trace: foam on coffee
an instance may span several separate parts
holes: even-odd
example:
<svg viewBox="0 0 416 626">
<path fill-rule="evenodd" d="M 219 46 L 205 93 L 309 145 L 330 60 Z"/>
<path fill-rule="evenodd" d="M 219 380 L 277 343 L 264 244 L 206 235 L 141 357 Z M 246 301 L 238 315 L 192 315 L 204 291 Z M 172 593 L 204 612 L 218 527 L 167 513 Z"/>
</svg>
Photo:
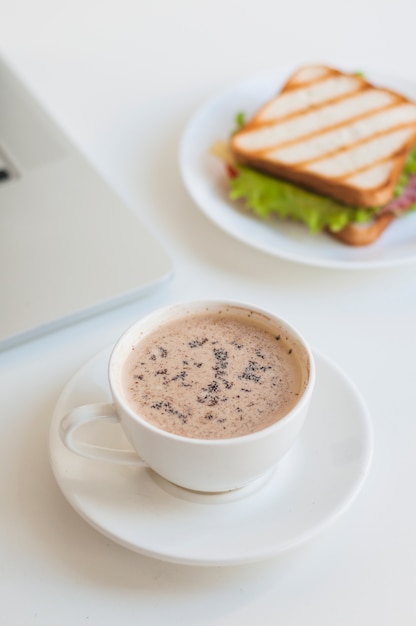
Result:
<svg viewBox="0 0 416 626">
<path fill-rule="evenodd" d="M 187 437 L 205 439 L 220 439 L 241 436 L 266 428 L 285 416 L 297 402 L 302 394 L 306 383 L 305 366 L 301 364 L 295 340 L 287 336 L 284 329 L 278 330 L 260 315 L 244 309 L 226 307 L 213 312 L 209 311 L 196 312 L 163 324 L 138 341 L 127 358 L 123 373 L 123 387 L 128 404 L 147 421 L 164 430 Z"/>
</svg>

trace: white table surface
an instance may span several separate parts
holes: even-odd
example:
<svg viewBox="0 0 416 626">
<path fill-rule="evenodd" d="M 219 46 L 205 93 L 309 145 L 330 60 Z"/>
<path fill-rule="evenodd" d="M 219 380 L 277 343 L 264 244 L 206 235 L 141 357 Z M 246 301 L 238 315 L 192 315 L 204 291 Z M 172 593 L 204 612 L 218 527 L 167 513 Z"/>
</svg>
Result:
<svg viewBox="0 0 416 626">
<path fill-rule="evenodd" d="M 416 6 L 413 0 L 351 0 L 347 3 L 325 1 L 231 0 L 75 0 L 58 2 L 50 0 L 0 0 L 0 52 L 15 67 L 51 113 L 144 222 L 152 228 L 175 260 L 175 279 L 146 298 L 0 353 L 0 555 L 0 622 L 1 626 L 146 624 L 216 625 L 281 624 L 288 626 L 414 625 L 416 621 L 416 386 L 415 382 L 416 324 L 416 265 L 392 269 L 349 271 L 312 268 L 278 260 L 238 242 L 211 224 L 192 202 L 181 183 L 177 161 L 178 142 L 186 122 L 198 106 L 214 93 L 264 68 L 314 61 L 373 67 L 415 78 L 414 45 Z M 169 564 L 143 557 L 108 540 L 82 520 L 69 505 L 55 483 L 48 460 L 48 429 L 56 400 L 69 378 L 93 354 L 115 341 L 124 328 L 145 312 L 174 300 L 223 296 L 255 302 L 275 310 L 293 322 L 315 347 L 338 363 L 358 386 L 371 412 L 375 437 L 375 453 L 370 474 L 355 503 L 335 525 L 303 547 L 266 562 L 242 566 L 201 568 Z"/>
</svg>

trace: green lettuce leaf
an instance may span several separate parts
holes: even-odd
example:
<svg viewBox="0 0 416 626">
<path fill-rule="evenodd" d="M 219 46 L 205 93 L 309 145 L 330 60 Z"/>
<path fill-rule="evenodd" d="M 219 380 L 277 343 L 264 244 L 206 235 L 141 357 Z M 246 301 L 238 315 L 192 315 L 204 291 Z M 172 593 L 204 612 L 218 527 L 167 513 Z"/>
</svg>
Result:
<svg viewBox="0 0 416 626">
<path fill-rule="evenodd" d="M 377 212 L 379 207 L 367 208 L 347 205 L 330 198 L 303 189 L 291 183 L 277 179 L 271 176 L 257 171 L 249 167 L 240 165 L 236 167 L 237 175 L 230 179 L 230 200 L 244 200 L 245 208 L 251 211 L 261 219 L 268 219 L 273 215 L 305 223 L 311 232 L 315 233 L 327 228 L 336 233 L 351 222 L 366 222 Z M 416 148 L 410 155 L 396 188 L 395 194 L 399 195 L 406 184 L 410 174 L 416 174 Z"/>
<path fill-rule="evenodd" d="M 402 192 L 408 181 L 410 175 L 416 175 L 416 148 L 414 148 L 407 158 L 405 165 L 401 174 L 399 178 L 395 189 L 394 196 L 399 196 Z"/>
<path fill-rule="evenodd" d="M 330 198 L 304 190 L 290 183 L 256 171 L 246 166 L 237 166 L 237 177 L 230 179 L 230 200 L 244 199 L 246 209 L 251 210 L 254 214 L 263 219 L 267 219 L 274 214 L 281 218 L 288 218 L 305 223 L 313 234 L 327 227 L 335 232 L 340 230 L 350 222 L 363 222 L 368 221 L 377 209 L 354 207 L 342 204 Z"/>
</svg>

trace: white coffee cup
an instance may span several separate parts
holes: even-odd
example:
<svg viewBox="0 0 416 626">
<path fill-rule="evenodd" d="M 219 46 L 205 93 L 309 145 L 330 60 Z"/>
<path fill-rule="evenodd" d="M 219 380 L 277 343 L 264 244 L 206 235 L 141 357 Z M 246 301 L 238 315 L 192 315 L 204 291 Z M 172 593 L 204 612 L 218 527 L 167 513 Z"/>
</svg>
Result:
<svg viewBox="0 0 416 626">
<path fill-rule="evenodd" d="M 108 377 L 113 403 L 101 403 L 79 406 L 61 418 L 60 433 L 63 443 L 71 451 L 93 459 L 110 462 L 144 464 L 168 481 L 187 489 L 205 492 L 220 492 L 232 490 L 246 485 L 264 476 L 275 468 L 297 439 L 306 417 L 315 383 L 315 367 L 313 355 L 306 341 L 293 326 L 273 313 L 252 305 L 230 301 L 210 300 L 176 304 L 158 310 L 139 320 L 122 335 L 112 351 L 108 368 Z M 247 312 L 274 333 L 285 333 L 301 365 L 304 382 L 296 404 L 288 413 L 270 426 L 242 436 L 219 439 L 203 439 L 174 434 L 152 424 L 132 408 L 126 399 L 122 381 L 123 367 L 134 346 L 162 325 L 206 311 L 217 311 L 221 310 Z M 124 450 L 101 448 L 83 442 L 75 433 L 80 426 L 96 420 L 118 421 L 135 450 Z"/>
</svg>

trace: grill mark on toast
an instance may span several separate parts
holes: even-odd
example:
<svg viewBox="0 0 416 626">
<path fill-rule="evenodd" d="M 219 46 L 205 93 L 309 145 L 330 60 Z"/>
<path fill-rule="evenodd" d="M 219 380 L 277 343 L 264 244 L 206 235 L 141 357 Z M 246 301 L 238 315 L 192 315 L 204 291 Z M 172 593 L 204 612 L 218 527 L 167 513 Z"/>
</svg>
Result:
<svg viewBox="0 0 416 626">
<path fill-rule="evenodd" d="M 235 134 L 232 141 L 233 148 L 239 152 L 243 153 L 244 149 L 250 149 L 251 154 L 259 154 L 294 143 L 299 143 L 314 136 L 322 135 L 327 132 L 349 126 L 351 123 L 378 113 L 403 103 L 403 99 L 393 95 L 387 90 L 379 90 L 377 97 L 384 100 L 371 104 L 371 97 L 375 95 L 375 90 L 368 89 L 347 96 L 331 102 L 326 101 L 319 106 L 310 108 L 307 113 L 296 113 L 281 121 L 268 124 L 249 123 L 240 131 Z M 257 148 L 247 146 L 245 148 L 241 145 L 256 136 L 260 137 L 264 135 L 270 135 L 270 145 Z M 292 133 L 292 137 L 273 140 L 273 128 L 277 133 L 289 125 L 288 134 Z M 305 125 L 310 119 L 313 129 L 305 132 L 302 128 L 302 120 Z M 355 113 L 347 110 L 342 117 L 342 105 L 351 106 Z M 318 119 L 317 114 L 322 118 Z M 363 106 L 358 107 L 359 103 Z"/>
<path fill-rule="evenodd" d="M 398 159 L 387 158 L 365 169 L 366 179 L 363 181 L 362 172 L 357 172 L 352 175 L 350 175 L 343 181 L 350 185 L 355 185 L 363 188 L 372 189 L 386 183 L 387 180 L 388 184 L 392 174 L 397 163 Z"/>
<path fill-rule="evenodd" d="M 359 91 L 365 87 L 365 83 L 360 79 L 350 76 L 341 76 L 328 77 L 282 92 L 273 98 L 259 109 L 252 121 L 261 124 L 273 121 L 281 120 L 295 112 L 300 114 L 314 106 L 319 106 L 321 102 L 326 102 L 335 101 L 345 96 Z M 296 103 L 296 97 L 303 93 L 305 93 L 305 101 Z M 323 92 L 325 87 L 334 89 L 319 96 L 319 86 Z"/>
<path fill-rule="evenodd" d="M 415 136 L 415 129 L 411 132 L 406 132 L 411 127 L 407 126 L 404 128 L 384 133 L 380 133 L 378 137 L 373 136 L 364 142 L 360 142 L 353 146 L 337 151 L 334 155 L 324 158 L 318 159 L 309 165 L 305 166 L 303 169 L 310 172 L 319 173 L 327 177 L 340 179 L 353 173 L 361 171 L 382 160 L 396 156 L 404 152 L 403 145 L 410 145 L 414 142 Z M 364 153 L 378 141 L 379 150 L 378 157 L 373 157 Z M 323 172 L 326 164 L 332 164 L 338 173 L 333 175 Z M 347 162 L 343 164 L 346 155 L 353 159 L 349 171 Z M 364 162 L 360 165 L 354 159 L 362 158 Z"/>
<path fill-rule="evenodd" d="M 336 156 L 339 152 L 351 150 L 374 139 L 380 138 L 384 135 L 407 128 L 414 128 L 416 123 L 416 108 L 415 106 L 413 118 L 405 121 L 399 121 L 398 117 L 387 120 L 384 127 L 379 126 L 378 130 L 374 129 L 366 130 L 361 123 L 364 119 L 372 123 L 375 118 L 383 119 L 380 114 L 397 111 L 398 107 L 394 105 L 376 112 L 372 112 L 367 115 L 354 118 L 347 124 L 340 124 L 330 128 L 323 133 L 319 131 L 305 136 L 298 140 L 281 144 L 275 149 L 269 149 L 258 152 L 259 157 L 277 161 L 288 166 L 301 168 L 318 161 Z M 296 158 L 295 153 L 291 158 L 289 153 L 294 151 L 300 142 L 304 151 L 302 159 Z M 314 145 L 315 141 L 326 136 L 329 141 L 326 146 Z M 336 130 L 345 129 L 345 136 L 340 136 L 337 144 L 337 135 Z M 330 145 L 332 135 L 334 143 Z M 351 131 L 352 137 L 346 136 Z"/>
<path fill-rule="evenodd" d="M 369 88 L 361 84 L 347 93 L 337 95 L 315 103 L 310 103 L 302 108 L 296 109 L 272 118 L 265 118 L 262 114 L 263 109 L 267 108 L 268 104 L 265 105 L 259 109 L 253 118 L 245 123 L 244 130 L 272 127 L 278 124 L 283 124 L 313 111 L 318 111 L 322 108 L 331 105 L 339 103 L 348 98 L 356 96 L 363 92 L 367 91 Z M 293 88 L 301 91 L 304 89 L 304 85 L 298 88 Z M 387 92 L 389 90 L 383 90 Z"/>
</svg>

